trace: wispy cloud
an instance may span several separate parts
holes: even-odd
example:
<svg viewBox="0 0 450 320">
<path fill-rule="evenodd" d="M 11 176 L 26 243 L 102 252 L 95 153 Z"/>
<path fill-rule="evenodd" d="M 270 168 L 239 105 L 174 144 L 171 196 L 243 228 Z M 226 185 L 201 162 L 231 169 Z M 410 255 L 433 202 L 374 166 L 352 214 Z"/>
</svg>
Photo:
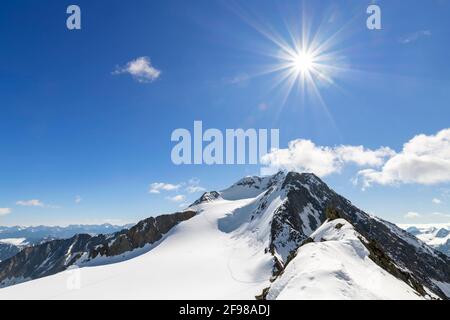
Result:
<svg viewBox="0 0 450 320">
<path fill-rule="evenodd" d="M 12 209 L 10 208 L 0 208 L 0 216 L 4 216 L 10 214 L 12 211 Z"/>
<path fill-rule="evenodd" d="M 35 199 L 31 199 L 33 200 L 21 200 L 16 202 L 16 205 L 20 206 L 29 207 L 38 207 L 45 208 L 58 209 L 61 207 L 56 205 L 51 205 L 43 203 L 41 200 Z"/>
<path fill-rule="evenodd" d="M 246 73 L 239 73 L 239 74 L 229 77 L 223 79 L 223 82 L 228 85 L 232 85 L 240 87 L 245 87 L 249 84 L 250 78 L 250 76 Z"/>
<path fill-rule="evenodd" d="M 431 31 L 427 30 L 421 30 L 407 35 L 403 37 L 399 40 L 401 44 L 409 44 L 414 42 L 424 37 L 429 37 L 432 35 Z"/>
<path fill-rule="evenodd" d="M 153 66 L 149 57 L 140 57 L 128 62 L 125 66 L 120 67 L 119 65 L 113 73 L 113 75 L 130 74 L 135 80 L 141 83 L 145 83 L 152 82 L 158 79 L 162 72 Z"/>
<path fill-rule="evenodd" d="M 431 214 L 435 216 L 449 218 L 450 216 L 450 214 L 448 214 L 440 212 L 434 212 Z"/>
<path fill-rule="evenodd" d="M 16 202 L 16 205 L 20 206 L 31 207 L 44 207 L 45 205 L 43 202 L 37 199 L 34 199 L 30 200 L 21 200 Z"/>
<path fill-rule="evenodd" d="M 192 193 L 205 192 L 206 190 L 206 189 L 200 186 L 187 186 L 186 188 L 186 192 L 190 193 L 191 195 Z"/>
<path fill-rule="evenodd" d="M 409 219 L 413 219 L 421 217 L 421 215 L 419 213 L 415 212 L 407 212 L 409 213 L 405 214 L 404 218 Z"/>
<path fill-rule="evenodd" d="M 424 213 L 420 213 L 412 211 L 413 212 L 409 212 L 403 216 L 407 219 L 411 219 L 424 218 L 429 219 L 432 217 L 449 218 L 450 216 L 450 214 L 440 212 Z"/>
<path fill-rule="evenodd" d="M 205 192 L 206 190 L 206 189 L 200 186 L 200 180 L 196 178 L 193 178 L 189 180 L 187 185 L 185 189 L 187 193 L 188 192 L 190 194 L 201 192 Z"/>
<path fill-rule="evenodd" d="M 157 183 L 152 183 L 150 186 L 149 193 L 154 194 L 158 194 L 162 192 L 160 191 L 173 191 L 178 190 L 181 186 L 181 184 L 174 184 L 159 182 L 155 182 Z"/>
<path fill-rule="evenodd" d="M 174 192 L 172 193 L 178 192 L 174 195 L 164 197 L 167 200 L 175 203 L 179 203 L 179 207 L 183 208 L 188 206 L 188 203 L 186 201 L 189 195 L 201 192 L 205 192 L 207 190 L 200 185 L 200 180 L 196 178 L 189 179 L 189 181 L 176 184 L 160 182 L 152 183 L 150 187 L 149 193 L 154 194 L 160 194 L 163 192 Z M 187 193 L 187 195 L 182 193 L 180 192 Z"/>
<path fill-rule="evenodd" d="M 207 191 L 204 187 L 200 186 L 200 180 L 199 180 L 195 178 L 191 178 L 188 182 L 183 182 L 176 184 L 160 182 L 156 182 L 151 184 L 150 186 L 149 193 L 154 194 L 159 194 L 163 191 L 168 192 L 173 191 L 177 191 L 181 189 L 185 189 L 183 190 L 190 194 Z"/>
<path fill-rule="evenodd" d="M 171 197 L 167 197 L 166 199 L 173 202 L 182 202 L 186 200 L 186 196 L 179 194 L 181 195 L 176 195 Z"/>
<path fill-rule="evenodd" d="M 443 202 L 439 199 L 437 198 L 433 198 L 435 199 L 432 199 L 432 203 L 435 204 L 440 204 Z"/>
<path fill-rule="evenodd" d="M 81 196 L 77 195 L 77 197 L 76 195 L 74 201 L 76 204 L 80 204 L 82 201 L 82 200 Z"/>
</svg>

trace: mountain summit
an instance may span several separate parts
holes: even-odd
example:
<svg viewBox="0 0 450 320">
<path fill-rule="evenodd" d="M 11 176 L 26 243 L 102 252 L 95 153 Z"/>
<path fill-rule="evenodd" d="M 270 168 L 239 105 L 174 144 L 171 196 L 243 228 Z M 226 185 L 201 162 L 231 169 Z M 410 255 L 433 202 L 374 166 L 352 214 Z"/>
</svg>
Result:
<svg viewBox="0 0 450 320">
<path fill-rule="evenodd" d="M 315 175 L 306 173 L 280 172 L 270 177 L 246 177 L 223 191 L 206 193 L 183 212 L 144 220 L 132 228 L 108 235 L 93 236 L 79 235 L 65 241 L 53 241 L 26 249 L 0 264 L 0 298 L 26 297 L 31 298 L 54 297 L 64 299 L 80 298 L 193 299 L 310 299 L 446 299 L 450 298 L 450 258 L 435 250 L 393 224 L 367 214 L 333 191 Z M 66 283 L 73 280 L 73 267 L 77 267 L 79 287 L 75 290 Z"/>
</svg>

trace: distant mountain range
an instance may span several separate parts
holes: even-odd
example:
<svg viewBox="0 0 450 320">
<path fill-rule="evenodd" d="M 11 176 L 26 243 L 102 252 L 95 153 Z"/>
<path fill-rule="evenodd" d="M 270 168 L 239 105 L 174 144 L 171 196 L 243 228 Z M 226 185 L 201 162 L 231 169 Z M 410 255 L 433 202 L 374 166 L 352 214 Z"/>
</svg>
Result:
<svg viewBox="0 0 450 320">
<path fill-rule="evenodd" d="M 391 223 L 367 214 L 336 193 L 315 175 L 307 173 L 280 172 L 270 177 L 246 177 L 225 190 L 208 192 L 182 212 L 146 219 L 128 229 L 113 233 L 96 235 L 78 234 L 68 239 L 50 241 L 27 248 L 0 264 L 0 299 L 99 299 L 376 299 L 450 299 L 450 257 L 431 247 L 410 233 Z"/>
<path fill-rule="evenodd" d="M 92 235 L 114 233 L 130 226 L 120 226 L 109 224 L 102 224 L 98 225 L 70 225 L 66 227 L 50 226 L 44 226 L 28 227 L 18 226 L 8 227 L 0 226 L 0 262 L 13 256 L 26 247 L 57 239 L 65 239 L 70 238 L 77 234 L 88 234 Z"/>
<path fill-rule="evenodd" d="M 442 252 L 448 256 L 450 256 L 450 223 L 446 224 L 428 224 L 406 225 L 399 225 L 408 232 L 424 242 L 430 246 Z"/>
</svg>

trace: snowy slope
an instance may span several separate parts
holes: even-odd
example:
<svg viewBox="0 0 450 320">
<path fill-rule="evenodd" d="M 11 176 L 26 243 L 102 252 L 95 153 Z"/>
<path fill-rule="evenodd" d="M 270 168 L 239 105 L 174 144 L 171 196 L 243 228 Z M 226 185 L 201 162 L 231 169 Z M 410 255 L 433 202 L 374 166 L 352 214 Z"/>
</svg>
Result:
<svg viewBox="0 0 450 320">
<path fill-rule="evenodd" d="M 417 299 L 421 298 L 413 289 L 381 268 L 369 258 L 369 252 L 360 240 L 360 236 L 349 223 L 342 219 L 338 219 L 333 221 L 324 223 L 311 237 L 314 242 L 303 245 L 281 275 L 271 286 L 267 296 L 268 299 Z"/>
<path fill-rule="evenodd" d="M 113 264 L 77 269 L 81 282 L 81 290 L 71 290 L 71 284 L 76 273 L 72 270 L 0 290 L 0 299 L 12 299 L 16 298 L 27 299 L 143 299 L 215 299 L 229 298 L 242 299 L 254 299 L 255 294 L 267 285 L 271 274 L 273 262 L 271 256 L 264 254 L 264 245 L 251 238 L 235 238 L 235 234 L 222 232 L 218 228 L 218 221 L 234 210 L 247 205 L 251 199 L 233 201 L 221 200 L 214 203 L 205 203 L 197 208 L 203 212 L 193 218 L 176 226 L 158 246 L 148 252 L 133 259 Z"/>
</svg>

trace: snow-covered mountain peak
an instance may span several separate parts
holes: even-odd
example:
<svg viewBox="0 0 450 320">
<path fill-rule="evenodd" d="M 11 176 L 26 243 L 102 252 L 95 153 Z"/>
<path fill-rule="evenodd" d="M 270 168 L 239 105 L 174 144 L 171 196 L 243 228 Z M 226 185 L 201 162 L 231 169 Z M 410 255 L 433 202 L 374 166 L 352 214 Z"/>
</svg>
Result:
<svg viewBox="0 0 450 320">
<path fill-rule="evenodd" d="M 221 194 L 215 191 L 210 191 L 212 192 L 206 192 L 188 208 L 191 208 L 197 206 L 204 203 L 208 203 L 216 200 L 221 199 Z"/>
<path fill-rule="evenodd" d="M 286 177 L 286 173 L 282 172 L 277 173 L 276 175 L 260 177 L 256 176 L 249 176 L 242 179 L 237 182 L 228 188 L 220 192 L 221 198 L 232 201 L 234 200 L 254 198 L 266 191 L 273 186 L 283 181 Z"/>
</svg>

